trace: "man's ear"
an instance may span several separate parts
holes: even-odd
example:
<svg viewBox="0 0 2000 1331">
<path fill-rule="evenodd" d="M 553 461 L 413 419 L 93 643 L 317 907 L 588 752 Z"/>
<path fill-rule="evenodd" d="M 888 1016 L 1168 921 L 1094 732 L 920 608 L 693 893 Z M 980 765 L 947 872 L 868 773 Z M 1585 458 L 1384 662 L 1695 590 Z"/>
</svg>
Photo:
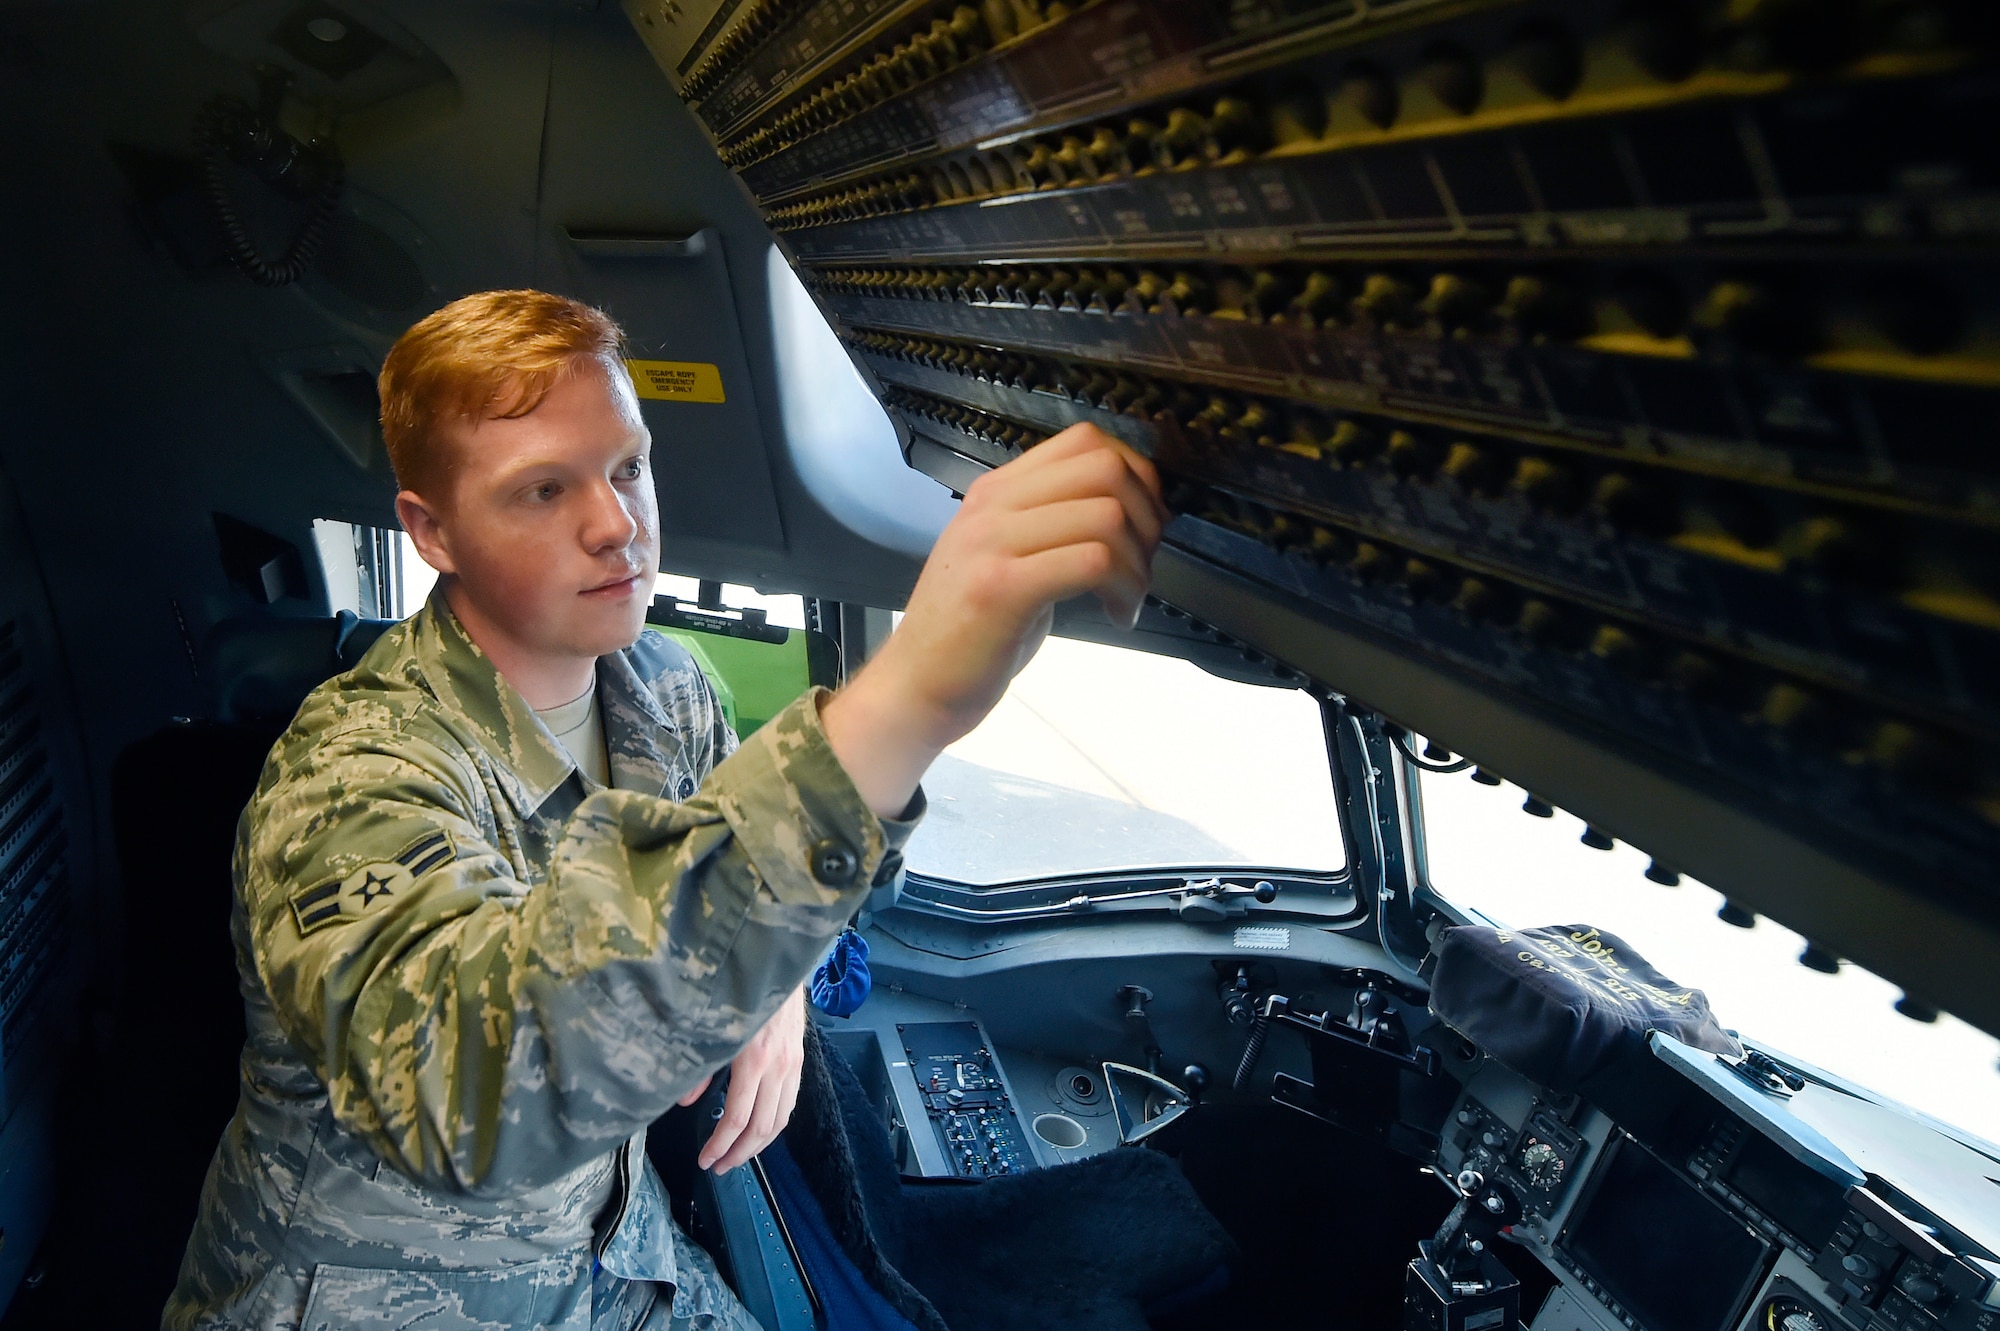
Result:
<svg viewBox="0 0 2000 1331">
<path fill-rule="evenodd" d="M 456 574 L 456 567 L 450 553 L 444 526 L 434 505 L 414 491 L 404 490 L 398 493 L 395 500 L 398 517 L 421 558 L 440 574 Z"/>
</svg>

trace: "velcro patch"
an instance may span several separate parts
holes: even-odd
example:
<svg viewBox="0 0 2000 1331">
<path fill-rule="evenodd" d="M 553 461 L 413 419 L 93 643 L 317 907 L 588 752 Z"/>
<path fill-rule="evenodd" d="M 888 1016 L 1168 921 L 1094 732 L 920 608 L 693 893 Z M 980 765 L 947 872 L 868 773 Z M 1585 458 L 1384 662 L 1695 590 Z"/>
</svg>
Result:
<svg viewBox="0 0 2000 1331">
<path fill-rule="evenodd" d="M 366 865 L 341 878 L 328 880 L 293 893 L 289 900 L 301 937 L 329 925 L 354 920 L 405 897 L 417 878 L 454 859 L 456 851 L 447 833 L 440 830 L 424 834 L 391 860 Z"/>
</svg>

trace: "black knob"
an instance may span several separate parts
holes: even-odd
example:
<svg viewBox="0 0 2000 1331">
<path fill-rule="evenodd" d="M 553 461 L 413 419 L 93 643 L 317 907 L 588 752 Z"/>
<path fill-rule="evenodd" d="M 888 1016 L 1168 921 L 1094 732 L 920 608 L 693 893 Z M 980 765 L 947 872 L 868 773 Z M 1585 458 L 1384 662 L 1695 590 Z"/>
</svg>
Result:
<svg viewBox="0 0 2000 1331">
<path fill-rule="evenodd" d="M 1920 1304 L 1928 1304 L 1937 1300 L 1942 1293 L 1938 1284 L 1926 1274 L 1921 1272 L 1913 1272 L 1904 1276 L 1898 1283 L 1903 1293 L 1913 1301 Z"/>
<path fill-rule="evenodd" d="M 965 1097 L 964 1091 L 956 1088 L 946 1090 L 945 1097 L 948 1104 L 956 1106 L 962 1103 Z"/>
<path fill-rule="evenodd" d="M 1205 1066 L 1198 1063 L 1191 1063 L 1183 1069 L 1182 1077 L 1184 1086 L 1191 1092 L 1198 1095 L 1209 1085 L 1211 1077 Z"/>
<path fill-rule="evenodd" d="M 1254 897 L 1258 902 L 1266 904 L 1273 902 L 1278 894 L 1278 888 L 1274 883 L 1267 881 L 1259 881 L 1253 886 Z"/>
<path fill-rule="evenodd" d="M 1894 1004 L 1894 1009 L 1902 1015 L 1912 1020 L 1927 1023 L 1937 1022 L 1940 1014 L 1937 1008 L 1905 992 Z"/>
<path fill-rule="evenodd" d="M 1718 909 L 1717 916 L 1722 921 L 1735 927 L 1746 929 L 1754 927 L 1756 923 L 1756 915 L 1746 907 L 1725 899 L 1724 905 Z"/>
<path fill-rule="evenodd" d="M 1862 1280 L 1869 1280 L 1880 1274 L 1880 1268 L 1876 1262 L 1858 1253 L 1845 1256 L 1841 1264 L 1844 1270 Z"/>
<path fill-rule="evenodd" d="M 1530 85 L 1550 99 L 1561 101 L 1574 92 L 1582 77 L 1582 56 L 1575 39 L 1567 30 L 1551 20 L 1529 21 L 1515 32 L 1510 53 L 1511 61 Z"/>
<path fill-rule="evenodd" d="M 1399 108 L 1399 93 L 1394 79 L 1378 65 L 1368 61 L 1357 61 L 1346 69 L 1338 96 L 1342 103 L 1353 108 L 1363 119 L 1379 128 L 1386 128 L 1396 120 Z"/>
<path fill-rule="evenodd" d="M 1436 43 L 1425 52 L 1421 76 L 1442 103 L 1459 115 L 1468 115 L 1479 106 L 1485 91 L 1483 71 L 1477 59 L 1467 49 L 1451 43 Z"/>
</svg>

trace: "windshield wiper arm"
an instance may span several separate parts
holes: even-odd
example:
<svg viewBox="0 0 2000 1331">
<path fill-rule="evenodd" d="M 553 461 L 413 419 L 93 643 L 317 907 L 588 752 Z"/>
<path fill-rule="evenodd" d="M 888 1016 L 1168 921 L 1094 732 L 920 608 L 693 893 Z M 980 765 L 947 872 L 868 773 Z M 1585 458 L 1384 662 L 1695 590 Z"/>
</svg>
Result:
<svg viewBox="0 0 2000 1331">
<path fill-rule="evenodd" d="M 1227 903 L 1249 897 L 1266 904 L 1276 899 L 1279 889 L 1275 882 L 1261 879 L 1250 885 L 1226 882 L 1217 876 L 1205 879 L 1185 879 L 1178 885 L 1096 894 L 1082 893 L 1061 901 L 1029 906 L 981 909 L 923 898 L 922 908 L 957 918 L 987 922 L 999 922 L 1078 914 L 1106 904 L 1152 898 L 1181 898 L 1174 906 L 1184 915 L 1219 918 L 1229 912 Z"/>
</svg>

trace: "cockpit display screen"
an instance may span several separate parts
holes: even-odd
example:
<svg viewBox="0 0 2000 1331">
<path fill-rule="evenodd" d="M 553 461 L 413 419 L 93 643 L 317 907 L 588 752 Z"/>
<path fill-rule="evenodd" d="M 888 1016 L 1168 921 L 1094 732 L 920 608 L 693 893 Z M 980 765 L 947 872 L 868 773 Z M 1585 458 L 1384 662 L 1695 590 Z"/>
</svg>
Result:
<svg viewBox="0 0 2000 1331">
<path fill-rule="evenodd" d="M 1794 1159 L 1762 1134 L 1750 1131 L 1744 1147 L 1730 1167 L 1725 1182 L 1801 1243 L 1813 1249 L 1821 1248 L 1829 1241 L 1845 1210 L 1843 1189 Z"/>
<path fill-rule="evenodd" d="M 1740 1222 L 1627 1139 L 1602 1164 L 1593 1189 L 1566 1227 L 1563 1242 L 1574 1262 L 1647 1331 L 1719 1331 L 1729 1325 L 1760 1271 L 1769 1247 Z"/>
</svg>

